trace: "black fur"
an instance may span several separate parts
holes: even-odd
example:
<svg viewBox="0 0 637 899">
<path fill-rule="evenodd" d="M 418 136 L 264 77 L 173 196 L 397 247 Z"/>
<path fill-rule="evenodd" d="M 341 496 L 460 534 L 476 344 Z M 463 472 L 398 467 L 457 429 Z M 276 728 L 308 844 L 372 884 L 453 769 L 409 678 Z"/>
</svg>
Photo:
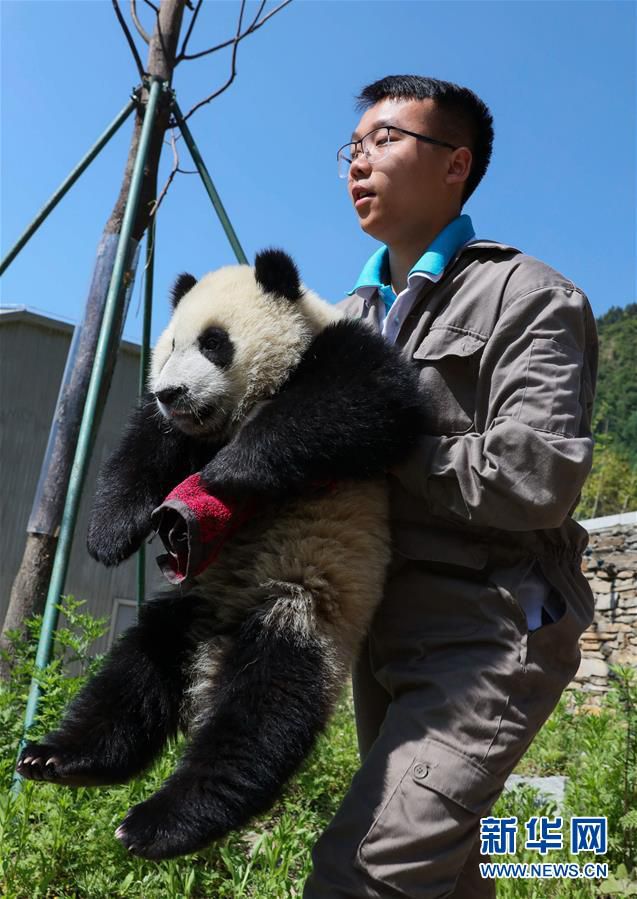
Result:
<svg viewBox="0 0 637 899">
<path fill-rule="evenodd" d="M 87 541 L 89 553 L 97 560 L 108 566 L 116 565 L 134 553 L 151 531 L 150 515 L 163 500 L 173 487 L 210 460 L 216 450 L 216 446 L 191 439 L 175 428 L 161 415 L 152 394 L 146 394 L 131 415 L 120 445 L 103 466 L 99 476 L 89 526 Z"/>
<path fill-rule="evenodd" d="M 365 479 L 379 475 L 406 457 L 423 429 L 424 414 L 417 373 L 397 350 L 361 321 L 342 321 L 329 326 L 316 337 L 300 363 L 274 401 L 264 407 L 242 430 L 237 438 L 224 447 L 204 469 L 202 477 L 210 492 L 237 497 L 256 494 L 276 496 L 301 492 L 311 482 L 346 478 Z"/>
<path fill-rule="evenodd" d="M 299 272 L 294 262 L 288 254 L 281 250 L 275 249 L 270 249 L 258 253 L 255 259 L 255 277 L 257 281 L 266 292 L 293 301 L 300 299 L 301 293 Z"/>
<path fill-rule="evenodd" d="M 185 666 L 192 648 L 188 637 L 195 615 L 195 600 L 176 597 L 165 597 L 148 603 L 140 610 L 140 621 L 117 640 L 97 675 L 87 683 L 70 705 L 58 729 L 37 742 L 28 743 L 21 754 L 17 770 L 23 777 L 73 786 L 118 784 L 143 771 L 161 751 L 167 739 L 177 732 L 180 708 L 185 690 Z"/>
<path fill-rule="evenodd" d="M 227 331 L 218 327 L 211 326 L 199 335 L 198 342 L 201 353 L 211 362 L 221 368 L 226 368 L 230 366 L 234 357 L 234 345 Z"/>
<path fill-rule="evenodd" d="M 170 295 L 171 305 L 174 310 L 184 295 L 188 293 L 197 282 L 197 279 L 192 275 L 188 273 L 182 273 L 177 278 L 171 289 Z"/>
<path fill-rule="evenodd" d="M 245 824 L 255 815 L 265 812 L 279 796 L 282 787 L 310 751 L 318 734 L 326 724 L 331 705 L 322 686 L 323 653 L 317 642 L 304 640 L 297 632 L 265 626 L 262 609 L 245 620 L 225 657 L 220 689 L 215 697 L 215 712 L 192 737 L 179 767 L 156 794 L 130 811 L 117 835 L 131 852 L 152 859 L 161 859 L 195 851 Z"/>
<path fill-rule="evenodd" d="M 281 614 L 274 599 L 250 615 L 230 638 L 218 677 L 221 686 L 210 700 L 211 714 L 195 731 L 177 770 L 154 796 L 131 809 L 116 835 L 132 853 L 154 860 L 196 851 L 267 810 L 280 795 L 281 789 L 310 751 L 327 722 L 332 702 L 325 685 L 323 649 L 318 642 L 305 637 L 282 619 L 289 609 L 289 596 L 280 600 Z M 17 767 L 22 777 L 70 786 L 92 786 L 122 783 L 147 768 L 178 728 L 188 663 L 194 648 L 187 635 L 197 614 L 196 599 L 182 597 L 149 602 L 139 623 L 118 640 L 98 675 L 76 696 L 59 728 L 39 742 L 26 745 Z"/>
<path fill-rule="evenodd" d="M 150 531 L 150 514 L 176 484 L 202 467 L 212 488 L 231 493 L 280 494 L 300 492 L 317 480 L 377 476 L 408 453 L 421 428 L 422 413 L 416 373 L 397 351 L 362 323 L 338 322 L 318 335 L 283 389 L 216 455 L 218 447 L 181 433 L 160 415 L 150 394 L 134 413 L 120 445 L 101 471 L 87 540 L 91 555 L 110 566 L 129 556 Z M 117 835 L 132 853 L 155 859 L 193 852 L 269 808 L 326 723 L 332 705 L 323 646 L 304 635 L 314 626 L 293 625 L 301 611 L 295 602 L 291 619 L 289 598 L 273 597 L 248 616 L 234 633 L 225 632 L 216 692 L 210 699 L 208 715 L 193 735 L 181 763 L 157 794 L 132 809 Z M 210 602 L 200 605 L 189 596 L 147 603 L 138 625 L 127 632 L 111 650 L 101 671 L 83 688 L 55 732 L 24 749 L 17 769 L 24 777 L 64 784 L 110 784 L 129 779 L 149 765 L 181 722 L 194 644 L 219 643 Z"/>
</svg>

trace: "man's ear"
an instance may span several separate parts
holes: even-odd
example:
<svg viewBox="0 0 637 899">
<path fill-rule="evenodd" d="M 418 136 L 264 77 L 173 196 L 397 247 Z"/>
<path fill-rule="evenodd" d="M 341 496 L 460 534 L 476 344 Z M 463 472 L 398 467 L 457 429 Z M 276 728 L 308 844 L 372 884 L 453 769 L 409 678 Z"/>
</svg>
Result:
<svg viewBox="0 0 637 899">
<path fill-rule="evenodd" d="M 445 180 L 448 184 L 465 182 L 469 176 L 473 159 L 471 150 L 467 147 L 460 147 L 451 154 L 450 154 L 447 174 Z"/>
</svg>

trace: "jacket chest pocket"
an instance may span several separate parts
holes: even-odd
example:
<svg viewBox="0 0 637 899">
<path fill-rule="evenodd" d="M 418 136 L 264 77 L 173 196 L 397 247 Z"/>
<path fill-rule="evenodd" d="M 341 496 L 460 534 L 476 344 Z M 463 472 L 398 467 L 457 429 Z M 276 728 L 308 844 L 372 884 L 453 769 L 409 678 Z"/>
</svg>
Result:
<svg viewBox="0 0 637 899">
<path fill-rule="evenodd" d="M 475 405 L 480 358 L 486 339 L 475 334 L 445 327 L 434 327 L 426 336 L 413 354 L 418 366 L 426 413 L 426 424 L 428 433 L 435 435 L 461 434 L 469 431 L 474 427 Z"/>
</svg>

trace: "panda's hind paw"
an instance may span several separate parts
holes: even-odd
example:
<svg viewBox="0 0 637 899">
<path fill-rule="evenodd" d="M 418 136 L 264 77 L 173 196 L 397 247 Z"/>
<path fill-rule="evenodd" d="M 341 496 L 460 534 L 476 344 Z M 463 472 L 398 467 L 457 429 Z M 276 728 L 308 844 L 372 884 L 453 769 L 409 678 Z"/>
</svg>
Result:
<svg viewBox="0 0 637 899">
<path fill-rule="evenodd" d="M 52 783 L 63 786 L 96 786 L 123 782 L 125 778 L 119 777 L 113 772 L 109 772 L 87 754 L 75 748 L 65 747 L 59 743 L 45 740 L 41 743 L 28 743 L 21 753 L 15 770 L 25 779 Z"/>
<path fill-rule="evenodd" d="M 16 767 L 17 772 L 25 779 L 55 783 L 62 785 L 85 785 L 87 781 L 78 776 L 81 770 L 86 767 L 85 760 L 53 743 L 28 743 L 21 754 Z"/>
<path fill-rule="evenodd" d="M 189 791 L 172 790 L 168 787 L 161 790 L 147 800 L 133 807 L 115 832 L 116 837 L 130 853 L 152 860 L 167 859 L 196 852 L 208 846 L 213 840 L 224 836 L 228 829 L 213 822 L 202 801 L 202 796 L 189 796 Z"/>
</svg>

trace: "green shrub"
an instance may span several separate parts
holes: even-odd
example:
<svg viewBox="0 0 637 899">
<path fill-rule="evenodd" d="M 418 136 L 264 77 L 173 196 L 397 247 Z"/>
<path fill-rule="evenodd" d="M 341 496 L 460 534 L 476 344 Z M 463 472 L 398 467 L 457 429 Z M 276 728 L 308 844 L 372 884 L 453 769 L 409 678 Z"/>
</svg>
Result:
<svg viewBox="0 0 637 899">
<path fill-rule="evenodd" d="M 276 807 L 241 833 L 233 834 L 203 852 L 185 858 L 157 863 L 130 857 L 113 834 L 130 806 L 149 796 L 172 771 L 180 755 L 180 742 L 170 745 L 160 760 L 144 777 L 122 787 L 98 789 L 61 789 L 51 785 L 25 782 L 19 796 L 12 798 L 9 791 L 33 665 L 33 650 L 39 629 L 39 620 L 30 623 L 28 639 L 13 641 L 14 674 L 10 683 L 0 683 L 0 776 L 4 790 L 0 800 L 0 895 L 8 899 L 107 899 L 122 897 L 137 899 L 213 899 L 282 899 L 299 896 L 310 869 L 310 849 L 338 807 L 359 764 L 350 694 L 343 696 L 329 728 Z M 577 701 L 563 699 L 518 768 L 518 773 L 567 775 L 568 783 L 562 814 L 566 823 L 571 815 L 608 816 L 609 854 L 605 857 L 613 874 L 605 885 L 569 880 L 499 881 L 498 899 L 586 899 L 633 894 L 637 824 L 637 687 L 632 670 L 617 667 L 610 692 L 598 714 L 586 713 Z M 65 624 L 58 630 L 54 659 L 41 677 L 43 694 L 33 735 L 38 736 L 55 726 L 66 703 L 98 663 L 88 652 L 105 625 L 80 610 L 82 604 L 68 598 L 63 605 Z M 503 794 L 492 813 L 497 816 L 517 815 L 521 823 L 533 815 L 554 815 L 552 804 L 538 804 L 537 793 L 526 786 Z M 538 861 L 537 855 L 522 849 L 510 861 Z M 566 848 L 550 854 L 549 861 L 573 861 Z"/>
<path fill-rule="evenodd" d="M 205 851 L 189 857 L 157 863 L 131 857 L 113 835 L 130 806 L 151 795 L 175 767 L 180 753 L 179 743 L 170 746 L 156 765 L 143 777 L 122 787 L 97 789 L 61 789 L 52 785 L 24 781 L 20 794 L 13 799 L 9 792 L 33 666 L 33 652 L 40 626 L 39 618 L 29 624 L 28 640 L 13 639 L 13 676 L 10 683 L 0 682 L 0 775 L 4 792 L 0 799 L 0 895 L 6 899 L 108 899 L 119 897 L 154 899 L 183 899 L 187 897 L 282 899 L 300 894 L 310 868 L 310 849 L 335 811 L 359 762 L 349 696 L 343 696 L 328 733 L 321 737 L 314 752 L 270 814 L 252 822 L 250 830 L 231 835 Z M 85 678 L 100 662 L 89 655 L 90 645 L 103 633 L 104 624 L 81 611 L 81 603 L 67 598 L 62 607 L 66 623 L 58 629 L 54 658 L 41 677 L 42 697 L 32 735 L 39 736 L 56 725 L 63 709 Z"/>
<path fill-rule="evenodd" d="M 564 696 L 517 769 L 517 773 L 533 775 L 561 774 L 567 777 L 564 805 L 560 812 L 564 822 L 564 850 L 549 853 L 544 860 L 555 862 L 607 862 L 613 875 L 606 883 L 564 880 L 502 881 L 498 884 L 498 899 L 582 899 L 633 894 L 634 878 L 637 871 L 637 705 L 637 679 L 632 668 L 617 666 L 612 669 L 611 687 L 599 710 L 583 710 L 586 694 Z M 570 855 L 567 837 L 569 819 L 573 816 L 607 816 L 608 852 L 604 857 L 586 853 L 577 858 Z M 497 816 L 517 815 L 522 834 L 522 823 L 534 815 L 555 817 L 555 805 L 538 800 L 537 790 L 525 787 L 502 794 L 492 813 Z M 497 861 L 536 862 L 542 860 L 538 854 L 521 849 L 513 856 L 503 857 Z"/>
</svg>

